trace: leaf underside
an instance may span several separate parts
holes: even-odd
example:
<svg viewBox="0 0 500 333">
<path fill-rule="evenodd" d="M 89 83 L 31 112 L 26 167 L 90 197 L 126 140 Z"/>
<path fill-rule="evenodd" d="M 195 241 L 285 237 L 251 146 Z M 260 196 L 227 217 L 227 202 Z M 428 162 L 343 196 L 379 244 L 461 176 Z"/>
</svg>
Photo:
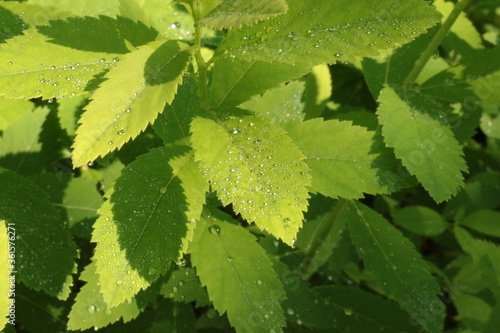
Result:
<svg viewBox="0 0 500 333">
<path fill-rule="evenodd" d="M 233 204 L 234 211 L 241 214 L 248 222 L 254 222 L 261 230 L 265 230 L 292 246 L 297 233 L 302 224 L 303 212 L 307 206 L 307 187 L 311 183 L 307 165 L 303 162 L 303 155 L 280 127 L 262 118 L 253 116 L 238 119 L 231 119 L 221 123 L 201 118 L 195 118 L 191 124 L 192 142 L 198 160 L 206 177 L 224 205 Z"/>
<path fill-rule="evenodd" d="M 84 113 L 79 121 L 80 125 L 76 132 L 76 136 L 73 146 L 73 164 L 77 167 L 82 165 L 121 147 L 125 143 L 139 135 L 163 111 L 165 104 L 170 103 L 176 94 L 177 87 L 182 81 L 182 76 L 187 67 L 191 56 L 187 44 L 173 40 L 165 42 L 156 42 L 140 47 L 135 51 L 124 56 L 118 64 L 105 75 L 105 81 L 91 98 L 91 102 L 86 107 Z"/>
</svg>

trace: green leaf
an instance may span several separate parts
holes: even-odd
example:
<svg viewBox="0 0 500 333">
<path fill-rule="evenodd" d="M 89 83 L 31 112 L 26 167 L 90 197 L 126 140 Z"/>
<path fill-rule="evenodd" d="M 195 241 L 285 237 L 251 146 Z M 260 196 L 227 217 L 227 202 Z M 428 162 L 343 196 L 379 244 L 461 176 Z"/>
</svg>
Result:
<svg viewBox="0 0 500 333">
<path fill-rule="evenodd" d="M 77 17 L 50 21 L 48 26 L 41 26 L 37 27 L 38 31 L 44 35 L 50 38 L 49 43 L 60 45 L 75 49 L 92 52 L 99 52 L 115 54 L 125 54 L 140 46 L 144 45 L 155 40 L 158 34 L 158 32 L 152 28 L 147 27 L 141 22 L 134 22 L 130 19 L 119 16 L 117 18 L 113 18 L 106 16 L 99 16 L 99 18 L 87 17 Z"/>
<path fill-rule="evenodd" d="M 288 244 L 293 245 L 298 231 L 302 225 L 303 213 L 307 206 L 307 186 L 311 185 L 307 165 L 302 161 L 304 157 L 281 128 L 262 118 L 252 116 L 238 119 L 231 119 L 221 123 L 201 118 L 195 118 L 191 124 L 192 142 L 198 160 L 206 177 L 224 205 L 233 204 L 234 211 L 250 222 L 254 222 L 261 230 L 265 230 Z"/>
<path fill-rule="evenodd" d="M 194 18 L 198 19 L 198 20 L 202 18 L 207 15 L 210 11 L 216 7 L 221 0 L 180 0 L 179 2 L 184 5 Z"/>
<path fill-rule="evenodd" d="M 118 13 L 119 0 L 108 0 L 104 1 L 100 0 L 85 0 L 84 4 L 82 2 L 59 0 L 30 0 L 29 3 L 58 10 L 62 12 L 67 13 L 67 16 L 94 16 L 103 15 L 114 16 Z"/>
<path fill-rule="evenodd" d="M 156 42 L 140 47 L 135 51 L 127 55 L 112 69 L 105 76 L 106 81 L 102 83 L 85 110 L 79 122 L 81 124 L 76 133 L 72 158 L 74 166 L 80 166 L 121 147 L 125 143 L 134 138 L 155 120 L 166 104 L 172 101 L 177 91 L 177 87 L 182 81 L 182 75 L 188 66 L 191 55 L 188 45 L 178 41 L 171 40 L 166 42 Z"/>
<path fill-rule="evenodd" d="M 61 128 L 64 129 L 69 136 L 74 136 L 77 128 L 77 122 L 79 118 L 83 112 L 83 108 L 87 103 L 87 97 L 84 95 L 70 98 L 66 98 L 58 100 L 59 105 L 57 109 L 57 114 Z"/>
<path fill-rule="evenodd" d="M 13 124 L 19 119 L 29 112 L 33 110 L 34 106 L 30 101 L 18 100 L 8 100 L 0 98 L 0 131 L 4 132 L 9 126 Z"/>
<path fill-rule="evenodd" d="M 200 99 L 198 95 L 198 87 L 195 80 L 190 75 L 185 75 L 183 79 L 183 84 L 179 88 L 178 92 L 171 104 L 165 106 L 164 111 L 159 115 L 153 125 L 156 134 L 166 143 L 170 143 L 179 142 L 183 144 L 189 145 L 189 127 L 192 120 L 196 115 L 205 114 L 209 114 L 201 108 Z"/>
<path fill-rule="evenodd" d="M 343 214 L 345 207 L 345 200 L 337 203 L 333 210 L 321 215 L 312 221 L 308 220 L 299 234 L 297 241 L 296 246 L 302 250 L 307 258 L 301 268 L 303 276 L 308 278 L 322 266 L 327 262 L 343 236 L 346 229 L 346 215 Z"/>
<path fill-rule="evenodd" d="M 456 307 L 458 316 L 457 316 L 462 324 L 468 328 L 477 332 L 485 332 L 484 329 L 492 311 L 491 306 L 484 300 L 479 297 L 462 293 L 453 298 L 455 307 Z"/>
<path fill-rule="evenodd" d="M 44 331 L 49 332 L 62 332 L 66 331 L 66 326 L 67 316 L 70 310 L 70 300 L 62 301 L 41 291 L 35 291 L 25 286 L 21 283 L 17 283 L 15 292 L 16 294 L 16 300 L 15 304 L 16 310 L 16 326 L 22 325 L 23 329 L 29 332 L 38 332 L 42 326 Z M 6 333 L 8 331 L 1 331 Z"/>
<path fill-rule="evenodd" d="M 394 222 L 400 225 L 404 228 L 419 235 L 428 237 L 437 236 L 446 230 L 446 222 L 439 213 L 429 208 L 422 206 L 407 206 L 397 211 L 394 217 Z"/>
<path fill-rule="evenodd" d="M 252 25 L 260 21 L 264 21 L 276 16 L 286 13 L 288 8 L 287 3 L 283 0 L 259 0 L 255 1 L 249 0 L 238 1 L 228 0 L 222 0 L 219 4 L 202 19 L 196 22 L 196 26 L 201 26 L 213 29 L 232 29 Z"/>
<path fill-rule="evenodd" d="M 183 9 L 176 1 L 152 0 L 138 2 L 134 0 L 120 0 L 120 14 L 127 17 L 135 21 L 141 21 L 147 25 L 155 28 L 164 39 L 191 39 L 195 34 L 194 21 L 190 14 Z"/>
<path fill-rule="evenodd" d="M 104 327 L 117 321 L 122 318 L 125 323 L 138 316 L 140 309 L 135 299 L 130 302 L 125 302 L 120 304 L 115 307 L 109 307 L 104 300 L 100 290 L 100 286 L 99 276 L 96 272 L 96 266 L 95 262 L 91 262 L 83 271 L 80 276 L 80 280 L 87 282 L 80 290 L 77 295 L 68 318 L 69 318 L 67 325 L 69 330 L 84 330 L 92 327 L 96 329 Z"/>
<path fill-rule="evenodd" d="M 37 166 L 41 163 L 42 158 L 40 154 L 43 145 L 39 142 L 43 124 L 46 120 L 49 111 L 48 107 L 36 108 L 33 112 L 27 112 L 12 125 L 4 131 L 3 135 L 0 139 L 0 166 L 7 168 L 22 174 L 32 174 L 38 170 Z"/>
<path fill-rule="evenodd" d="M 340 286 L 323 286 L 312 289 L 322 298 L 325 307 L 333 313 L 334 320 L 333 327 L 336 327 L 335 332 L 344 332 L 348 331 L 360 333 L 383 332 L 391 332 L 395 333 L 404 332 L 417 332 L 412 321 L 406 313 L 396 304 L 376 295 L 369 293 L 357 288 Z"/>
<path fill-rule="evenodd" d="M 101 215 L 94 226 L 93 241 L 98 243 L 95 252 L 97 271 L 100 276 L 101 290 L 105 301 L 111 308 L 134 296 L 140 289 L 144 289 L 170 269 L 172 261 L 176 262 L 179 257 L 183 241 L 186 236 L 188 218 L 194 218 L 204 203 L 204 195 L 206 188 L 206 182 L 202 180 L 201 185 L 196 181 L 202 178 L 197 168 L 189 163 L 193 158 L 186 147 L 177 146 L 156 149 L 147 154 L 142 155 L 124 169 L 121 176 L 117 180 L 109 200 L 103 204 L 99 212 Z"/>
<path fill-rule="evenodd" d="M 306 162 L 311 169 L 312 182 L 311 191 L 318 192 L 330 197 L 359 198 L 363 197 L 363 193 L 375 194 L 392 192 L 402 187 L 407 181 L 407 175 L 401 173 L 397 162 L 390 151 L 377 139 L 375 132 L 367 131 L 365 127 L 354 126 L 351 122 L 334 120 L 324 121 L 320 119 L 313 119 L 303 122 L 292 122 L 287 126 L 287 130 L 294 143 L 298 145 L 306 157 Z"/>
<path fill-rule="evenodd" d="M 449 127 L 442 125 L 436 114 L 439 107 L 428 100 L 417 99 L 421 96 L 416 96 L 410 101 L 405 101 L 390 87 L 386 85 L 379 97 L 380 106 L 377 111 L 382 128 L 382 133 L 387 145 L 394 148 L 395 155 L 402 160 L 403 164 L 411 174 L 415 175 L 436 202 L 441 202 L 447 200 L 453 195 L 457 193 L 459 188 L 464 185 L 461 171 L 466 171 L 467 167 L 462 156 L 462 150 Z"/>
<path fill-rule="evenodd" d="M 72 240 L 71 235 L 58 213 L 50 203 L 47 194 L 41 190 L 29 180 L 10 171 L 0 170 L 0 214 L 0 218 L 12 223 L 16 231 L 16 261 L 17 279 L 33 289 L 45 291 L 49 295 L 56 296 L 60 299 L 65 299 L 69 296 L 72 279 L 71 273 L 75 273 L 76 265 L 74 260 L 77 256 L 76 247 Z"/>
<path fill-rule="evenodd" d="M 444 316 L 444 307 L 438 296 L 441 292 L 439 286 L 430 273 L 425 262 L 415 249 L 413 244 L 378 213 L 361 204 L 351 203 L 349 207 L 351 214 L 349 225 L 350 235 L 360 257 L 363 261 L 366 268 L 372 272 L 380 283 L 380 286 L 388 296 L 396 300 L 410 315 L 414 320 L 430 332 L 441 332 Z"/>
<path fill-rule="evenodd" d="M 178 332 L 186 333 L 193 332 L 197 332 L 197 319 L 191 305 L 187 304 L 181 304 L 165 299 L 160 304 L 156 310 L 156 314 L 154 322 L 149 333 Z"/>
<path fill-rule="evenodd" d="M 272 330 L 280 333 L 285 323 L 283 312 L 279 303 L 284 296 L 283 287 L 265 252 L 255 241 L 255 237 L 224 214 L 215 210 L 209 212 L 210 215 L 198 221 L 193 240 L 189 247 L 192 261 L 203 285 L 207 287 L 208 292 L 216 310 L 222 313 L 227 312 L 230 323 L 239 332 L 268 332 Z"/>
<path fill-rule="evenodd" d="M 15 290 L 15 285 L 11 281 L 15 281 L 15 276 L 11 276 L 11 271 L 15 270 L 13 255 L 15 259 L 15 247 L 12 247 L 16 240 L 15 233 L 15 226 L 7 223 L 3 220 L 0 220 L 0 277 L 3 282 L 0 286 L 0 327 L 1 331 L 10 320 L 6 317 L 9 316 L 11 304 L 15 305 L 15 300 L 10 292 L 11 288 Z"/>
<path fill-rule="evenodd" d="M 332 94 L 332 81 L 329 67 L 325 64 L 312 67 L 311 73 L 307 75 L 305 83 L 306 83 L 304 96 L 306 119 L 312 119 L 320 116 L 324 110 L 328 101 L 329 101 Z"/>
<path fill-rule="evenodd" d="M 183 302 L 187 303 L 196 302 L 196 307 L 202 307 L 210 305 L 210 303 L 206 289 L 203 288 L 197 276 L 195 268 L 179 266 L 177 270 L 173 271 L 169 279 L 161 288 L 161 294 L 172 299 L 177 302 Z"/>
<path fill-rule="evenodd" d="M 4 8 L 4 1 L 0 5 L 0 43 L 4 43 L 8 39 L 15 36 L 20 35 L 26 27 L 22 19 L 17 15 L 16 15 L 7 8 Z"/>
<path fill-rule="evenodd" d="M 496 211 L 488 210 L 480 210 L 468 215 L 464 218 L 458 221 L 459 224 L 466 227 L 478 232 L 482 233 L 486 235 L 494 236 L 500 238 L 500 212 Z"/>
<path fill-rule="evenodd" d="M 369 0 L 362 0 L 351 2 L 337 0 L 327 1 L 314 1 L 288 0 L 289 9 L 287 13 L 265 22 L 238 30 L 231 31 L 217 52 L 228 52 L 230 56 L 257 60 L 307 64 L 311 67 L 323 63 L 332 63 L 338 61 L 352 60 L 356 57 L 376 56 L 380 50 L 391 49 L 410 41 L 437 22 L 439 15 L 427 2 L 418 0 L 391 0 L 374 3 Z"/>
<path fill-rule="evenodd" d="M 68 226 L 69 226 L 73 233 L 81 237 L 89 238 L 90 232 L 87 221 L 91 219 L 94 220 L 97 216 L 97 211 L 103 202 L 103 198 L 97 189 L 97 182 L 86 178 L 78 177 L 80 178 L 72 178 L 64 191 L 64 196 L 61 204 L 56 205 L 66 210 Z"/>
<path fill-rule="evenodd" d="M 86 52 L 54 44 L 48 44 L 49 38 L 41 34 L 34 28 L 23 31 L 23 35 L 10 39 L 4 44 L 0 44 L 0 55 L 2 59 L 0 63 L 0 96 L 15 99 L 27 99 L 39 97 L 46 99 L 57 97 L 81 95 L 87 93 L 86 88 L 87 83 L 96 75 L 115 64 L 117 54 L 113 54 L 101 52 Z"/>
<path fill-rule="evenodd" d="M 210 105 L 213 107 L 218 107 L 222 105 L 231 106 L 235 106 L 249 99 L 253 96 L 261 93 L 271 88 L 276 87 L 281 83 L 287 82 L 306 74 L 309 70 L 308 66 L 303 66 L 275 63 L 269 63 L 258 61 L 247 61 L 236 58 L 224 57 L 214 62 L 213 74 L 211 84 L 209 89 Z"/>
<path fill-rule="evenodd" d="M 305 86 L 304 82 L 295 81 L 287 84 L 283 84 L 276 88 L 268 90 L 262 95 L 258 95 L 247 101 L 239 105 L 239 107 L 259 114 L 269 119 L 274 123 L 282 126 L 286 129 L 288 123 L 295 120 L 303 120 L 305 115 L 303 111 L 304 111 L 305 104 L 302 97 L 304 92 Z"/>
<path fill-rule="evenodd" d="M 457 226 L 455 229 L 455 235 L 460 245 L 472 258 L 477 267 L 481 273 L 481 274 L 489 284 L 491 291 L 500 296 L 500 247 L 493 243 L 486 241 L 473 238 L 465 229 Z"/>
</svg>

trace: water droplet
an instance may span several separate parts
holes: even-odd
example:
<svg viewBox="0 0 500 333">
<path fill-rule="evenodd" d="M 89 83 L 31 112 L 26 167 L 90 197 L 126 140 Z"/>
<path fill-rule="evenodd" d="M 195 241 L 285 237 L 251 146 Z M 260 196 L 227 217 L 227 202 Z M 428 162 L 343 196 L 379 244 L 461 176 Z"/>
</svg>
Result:
<svg viewBox="0 0 500 333">
<path fill-rule="evenodd" d="M 232 262 L 234 261 L 234 258 L 229 256 L 227 257 L 227 261 L 231 263 Z"/>
<path fill-rule="evenodd" d="M 220 227 L 217 225 L 213 225 L 209 227 L 209 231 L 214 235 L 219 235 L 221 231 Z"/>
<path fill-rule="evenodd" d="M 14 62 L 10 61 L 9 60 L 8 65 L 13 65 L 13 63 Z"/>
<path fill-rule="evenodd" d="M 123 281 L 119 280 L 118 281 L 117 279 L 116 284 L 120 286 L 123 285 Z"/>
<path fill-rule="evenodd" d="M 113 141 L 109 141 L 108 143 L 109 145 L 113 145 Z"/>
<path fill-rule="evenodd" d="M 290 218 L 286 218 L 282 221 L 285 223 L 290 223 L 291 221 L 291 219 Z"/>
<path fill-rule="evenodd" d="M 233 128 L 232 133 L 236 135 L 241 133 L 242 129 L 239 127 L 235 127 L 237 128 Z"/>
<path fill-rule="evenodd" d="M 55 87 L 56 87 L 60 84 L 58 82 L 54 82 L 52 85 Z"/>
<path fill-rule="evenodd" d="M 294 308 L 288 308 L 287 311 L 288 315 L 292 315 L 291 316 L 295 314 L 294 310 L 292 309 Z"/>
<path fill-rule="evenodd" d="M 124 129 L 122 129 L 116 133 L 119 135 L 124 135 L 126 132 L 126 130 Z"/>
<path fill-rule="evenodd" d="M 353 314 L 353 310 L 350 308 L 345 308 L 344 311 L 345 315 L 349 316 Z"/>
<path fill-rule="evenodd" d="M 148 270 L 148 275 L 155 275 L 156 271 L 156 269 L 152 267 L 151 266 Z"/>
<path fill-rule="evenodd" d="M 160 188 L 160 191 L 162 194 L 166 193 L 167 189 L 167 186 Z"/>
<path fill-rule="evenodd" d="M 92 167 L 94 163 L 93 161 L 89 162 L 86 164 L 90 167 Z"/>
<path fill-rule="evenodd" d="M 87 309 L 90 314 L 91 314 L 95 313 L 96 309 L 97 308 L 93 305 L 90 305 Z"/>
<path fill-rule="evenodd" d="M 259 285 L 263 285 L 263 281 L 262 280 L 258 280 L 255 282 Z"/>
<path fill-rule="evenodd" d="M 179 266 L 181 266 L 181 267 L 186 265 L 186 260 L 183 258 L 182 258 L 178 260 L 176 264 Z"/>
<path fill-rule="evenodd" d="M 170 27 L 172 29 L 176 29 L 180 27 L 180 23 L 179 22 L 175 22 L 171 24 Z"/>
</svg>

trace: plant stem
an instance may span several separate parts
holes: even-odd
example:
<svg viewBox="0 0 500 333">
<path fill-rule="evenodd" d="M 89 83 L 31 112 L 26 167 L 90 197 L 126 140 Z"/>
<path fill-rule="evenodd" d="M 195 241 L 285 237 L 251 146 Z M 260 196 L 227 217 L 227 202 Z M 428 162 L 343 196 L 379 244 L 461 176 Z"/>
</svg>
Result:
<svg viewBox="0 0 500 333">
<path fill-rule="evenodd" d="M 194 53 L 198 68 L 198 76 L 197 74 L 198 79 L 199 89 L 202 107 L 209 110 L 208 88 L 207 75 L 207 65 L 205 62 L 201 53 L 201 27 L 195 27 L 195 51 Z"/>
<path fill-rule="evenodd" d="M 415 65 L 410 73 L 403 83 L 403 87 L 405 91 L 414 83 L 422 70 L 444 39 L 450 30 L 452 26 L 460 14 L 467 5 L 470 0 L 458 0 L 453 10 L 439 29 L 436 34 L 420 57 L 416 62 Z"/>
</svg>

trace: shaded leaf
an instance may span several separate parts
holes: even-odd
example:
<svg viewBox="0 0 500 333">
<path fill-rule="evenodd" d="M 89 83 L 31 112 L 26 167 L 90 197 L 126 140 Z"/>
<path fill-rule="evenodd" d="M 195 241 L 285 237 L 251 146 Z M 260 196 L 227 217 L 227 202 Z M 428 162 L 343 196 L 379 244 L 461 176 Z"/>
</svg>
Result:
<svg viewBox="0 0 500 333">
<path fill-rule="evenodd" d="M 306 66 L 293 65 L 277 63 L 268 63 L 260 61 L 247 61 L 237 58 L 223 57 L 214 62 L 213 74 L 211 84 L 209 90 L 210 103 L 212 107 L 218 107 L 223 105 L 230 106 L 235 106 L 247 100 L 251 97 L 283 83 L 299 77 L 309 72 L 309 68 Z"/>
<path fill-rule="evenodd" d="M 0 131 L 4 131 L 17 120 L 22 117 L 27 113 L 32 110 L 33 110 L 34 106 L 30 101 L 20 100 L 12 100 L 0 99 Z"/>
<path fill-rule="evenodd" d="M 442 125 L 435 114 L 439 106 L 425 100 L 414 98 L 410 101 L 404 100 L 390 86 L 385 86 L 379 97 L 380 106 L 377 111 L 382 128 L 382 132 L 386 144 L 394 149 L 396 156 L 401 159 L 403 164 L 411 174 L 415 175 L 436 202 L 441 202 L 448 199 L 457 193 L 459 188 L 463 185 L 463 177 L 460 171 L 466 171 L 467 167 L 462 156 L 462 150 L 449 127 Z"/>
<path fill-rule="evenodd" d="M 168 281 L 162 285 L 160 293 L 165 296 L 171 298 L 175 301 L 188 303 L 195 302 L 197 307 L 201 307 L 210 305 L 210 303 L 206 289 L 203 288 L 197 276 L 195 268 L 179 266 L 177 270 L 173 271 Z"/>
<path fill-rule="evenodd" d="M 441 332 L 444 316 L 444 306 L 438 297 L 441 292 L 439 286 L 428 270 L 427 265 L 415 249 L 412 243 L 378 213 L 361 204 L 351 203 L 349 207 L 351 217 L 348 222 L 351 237 L 356 249 L 366 268 L 372 272 L 380 283 L 380 286 L 388 296 L 396 300 L 402 308 L 406 310 L 415 321 L 430 332 Z"/>
<path fill-rule="evenodd" d="M 310 183 L 307 166 L 303 161 L 303 156 L 283 130 L 278 126 L 264 119 L 252 116 L 238 119 L 231 119 L 222 123 L 217 123 L 211 120 L 196 117 L 191 124 L 192 142 L 196 156 L 206 177 L 224 205 L 233 204 L 234 211 L 241 214 L 248 222 L 254 222 L 261 230 L 265 230 L 289 244 L 293 244 L 299 229 L 302 225 L 303 213 L 307 206 L 307 187 Z"/>
<path fill-rule="evenodd" d="M 227 29 L 238 28 L 245 26 L 252 25 L 260 21 L 263 21 L 278 15 L 284 14 L 288 8 L 287 3 L 283 0 L 256 0 L 258 1 L 244 0 L 237 1 L 231 0 L 222 0 L 219 4 L 202 19 L 196 22 L 196 26 L 202 26 L 214 29 Z"/>
<path fill-rule="evenodd" d="M 442 233 L 446 228 L 446 222 L 439 213 L 429 208 L 422 206 L 407 206 L 395 212 L 394 222 L 400 225 L 404 228 L 419 235 L 431 237 L 432 236 L 436 236 Z"/>
<path fill-rule="evenodd" d="M 354 126 L 351 122 L 334 120 L 324 121 L 320 119 L 314 119 L 303 122 L 292 122 L 287 126 L 287 130 L 294 143 L 298 145 L 306 157 L 305 161 L 311 169 L 312 182 L 311 191 L 318 192 L 333 198 L 341 197 L 348 198 L 362 198 L 364 193 L 374 194 L 392 192 L 404 186 L 408 181 L 408 175 L 400 172 L 398 163 L 390 151 L 377 139 L 375 132 L 367 131 L 365 127 Z"/>
<path fill-rule="evenodd" d="M 377 55 L 380 50 L 392 49 L 401 44 L 407 43 L 436 23 L 440 15 L 424 1 L 416 0 L 405 1 L 392 0 L 375 3 L 369 0 L 350 2 L 337 0 L 333 1 L 314 1 L 288 0 L 289 9 L 287 13 L 253 26 L 231 31 L 217 52 L 227 52 L 232 56 L 257 60 L 307 64 L 311 67 L 318 64 L 349 60 L 355 57 L 367 57 Z"/>
<path fill-rule="evenodd" d="M 106 80 L 92 97 L 79 122 L 81 124 L 76 133 L 72 158 L 74 166 L 80 166 L 121 147 L 125 143 L 139 135 L 163 110 L 164 106 L 172 101 L 182 80 L 182 76 L 190 60 L 190 52 L 187 44 L 172 40 L 165 42 L 156 42 L 140 47 L 135 51 L 127 55 L 111 70 L 105 76 Z"/>
<path fill-rule="evenodd" d="M 0 218 L 15 224 L 16 234 L 16 261 L 17 279 L 33 289 L 42 290 L 48 294 L 65 300 L 69 295 L 72 282 L 71 274 L 75 272 L 76 266 L 74 259 L 77 255 L 76 247 L 72 240 L 71 234 L 58 213 L 48 200 L 48 195 L 27 179 L 10 171 L 0 170 L 0 214 Z"/>
<path fill-rule="evenodd" d="M 87 83 L 97 74 L 115 65 L 117 54 L 98 52 L 86 52 L 54 44 L 47 47 L 49 38 L 41 34 L 34 27 L 24 31 L 22 35 L 9 39 L 7 43 L 0 45 L 0 54 L 2 59 L 0 63 L 0 96 L 16 99 L 28 99 L 38 97 L 46 99 L 57 97 L 81 95 L 87 93 L 86 88 Z"/>
<path fill-rule="evenodd" d="M 140 289 L 144 289 L 168 271 L 172 263 L 178 260 L 187 231 L 187 217 L 193 218 L 196 211 L 200 211 L 204 202 L 205 180 L 200 185 L 196 181 L 202 177 L 196 175 L 197 169 L 187 163 L 193 159 L 186 146 L 156 148 L 147 154 L 142 155 L 124 169 L 116 182 L 109 200 L 104 203 L 99 211 L 101 215 L 94 226 L 93 241 L 98 243 L 96 248 L 97 272 L 100 276 L 101 289 L 105 302 L 112 307 L 134 296 Z M 201 196 L 203 201 L 197 202 Z"/>
<path fill-rule="evenodd" d="M 268 332 L 272 329 L 276 332 L 281 332 L 285 322 L 282 309 L 279 302 L 284 296 L 283 287 L 264 250 L 256 243 L 255 238 L 247 230 L 236 224 L 226 215 L 217 211 L 210 211 L 208 215 L 198 221 L 193 241 L 189 246 L 192 261 L 203 285 L 207 287 L 208 292 L 216 310 L 222 313 L 227 312 L 230 323 L 239 332 Z"/>
<path fill-rule="evenodd" d="M 42 149 L 42 145 L 40 141 L 40 137 L 43 125 L 46 120 L 50 110 L 46 107 L 42 107 L 26 113 L 8 128 L 4 131 L 3 135 L 0 139 L 0 166 L 7 168 L 22 174 L 32 174 L 37 171 L 42 159 L 40 155 Z"/>
<path fill-rule="evenodd" d="M 196 325 L 197 323 L 195 314 L 191 305 L 174 302 L 165 298 L 160 304 L 156 310 L 156 316 L 150 331 L 150 333 L 177 332 L 187 333 L 192 332 L 197 332 Z"/>
<path fill-rule="evenodd" d="M 488 235 L 493 236 L 500 238 L 500 212 L 496 211 L 488 210 L 479 210 L 468 215 L 462 219 L 458 221 L 459 224 L 466 227 L 478 232 Z"/>
<path fill-rule="evenodd" d="M 332 81 L 329 67 L 325 64 L 319 65 L 312 68 L 311 73 L 306 76 L 304 97 L 305 107 L 306 119 L 312 119 L 320 116 L 325 108 L 328 101 L 329 101 L 332 94 Z"/>
<path fill-rule="evenodd" d="M 64 20 L 54 20 L 49 22 L 49 26 L 37 26 L 38 31 L 49 38 L 49 43 L 65 46 L 74 49 L 92 52 L 98 52 L 114 54 L 124 54 L 132 51 L 134 47 L 139 47 L 155 40 L 158 34 L 157 31 L 144 25 L 142 22 L 134 22 L 130 19 L 119 16 L 115 18 L 100 15 L 99 18 L 89 17 L 71 17 Z"/>
<path fill-rule="evenodd" d="M 99 283 L 99 277 L 96 271 L 96 262 L 92 262 L 84 268 L 79 279 L 87 283 L 80 289 L 68 317 L 68 321 L 67 325 L 69 330 L 84 330 L 90 328 L 101 328 L 111 324 L 122 318 L 125 323 L 139 315 L 140 309 L 135 299 L 130 302 L 125 302 L 111 308 L 106 304 L 100 291 Z"/>
</svg>

